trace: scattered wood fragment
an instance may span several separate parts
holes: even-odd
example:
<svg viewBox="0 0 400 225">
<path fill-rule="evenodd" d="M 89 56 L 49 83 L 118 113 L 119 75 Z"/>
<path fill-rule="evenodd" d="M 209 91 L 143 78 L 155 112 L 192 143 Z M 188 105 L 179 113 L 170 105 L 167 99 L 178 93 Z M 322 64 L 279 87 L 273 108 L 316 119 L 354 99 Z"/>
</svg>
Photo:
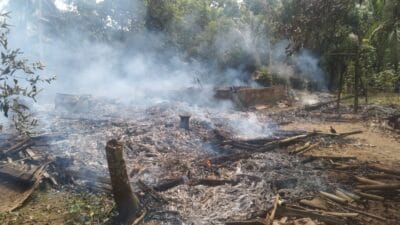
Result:
<svg viewBox="0 0 400 225">
<path fill-rule="evenodd" d="M 367 178 L 376 179 L 391 179 L 400 180 L 400 176 L 393 175 L 391 174 L 369 174 L 365 176 L 369 177 Z"/>
<path fill-rule="evenodd" d="M 338 188 L 340 189 L 337 190 L 343 193 L 355 201 L 358 201 L 362 198 L 354 193 Z"/>
<path fill-rule="evenodd" d="M 201 185 L 214 187 L 212 186 L 219 186 L 227 184 L 234 184 L 235 182 L 234 180 L 222 179 L 194 179 L 189 182 L 190 186 Z"/>
<path fill-rule="evenodd" d="M 299 153 L 304 154 L 306 152 L 307 152 L 313 149 L 318 146 L 319 146 L 320 143 L 318 142 L 301 151 L 296 154 L 301 154 Z"/>
<path fill-rule="evenodd" d="M 25 138 L 25 139 L 18 143 L 8 149 L 4 151 L 3 152 L 4 155 L 9 155 L 18 152 L 31 146 L 32 145 L 31 140 L 30 138 Z"/>
<path fill-rule="evenodd" d="M 367 185 L 358 185 L 357 184 L 356 189 L 365 190 L 395 190 L 400 189 L 400 183 L 396 183 L 392 184 L 385 184 Z"/>
<path fill-rule="evenodd" d="M 354 156 L 311 156 L 318 159 L 325 159 L 337 161 L 346 160 L 355 160 L 358 158 Z"/>
<path fill-rule="evenodd" d="M 303 205 L 313 208 L 318 209 L 326 210 L 328 209 L 326 204 L 323 199 L 320 198 L 320 197 L 316 197 L 311 200 L 308 200 L 304 199 L 300 201 L 300 204 Z"/>
<path fill-rule="evenodd" d="M 349 196 L 345 194 L 345 193 L 338 190 L 335 191 L 335 195 L 336 195 L 341 198 L 345 199 L 349 202 L 354 202 L 355 200 Z"/>
<path fill-rule="evenodd" d="M 358 210 L 351 207 L 346 207 L 345 209 L 349 211 L 350 211 L 361 214 L 362 215 L 368 216 L 368 217 L 383 221 L 387 221 L 387 219 L 377 215 L 365 212 L 365 211 Z"/>
<path fill-rule="evenodd" d="M 357 134 L 360 134 L 364 132 L 360 130 L 358 130 L 356 131 L 347 132 L 341 133 L 327 133 L 317 132 L 316 134 L 323 136 L 338 137 L 345 137 Z"/>
<path fill-rule="evenodd" d="M 327 215 L 323 215 L 319 213 L 311 211 L 296 209 L 288 206 L 278 207 L 276 214 L 280 216 L 296 217 L 303 218 L 309 217 L 309 218 L 318 220 L 327 224 L 332 225 L 341 225 L 346 224 L 345 220 L 333 216 Z"/>
<path fill-rule="evenodd" d="M 352 213 L 336 212 L 321 212 L 322 214 L 327 215 L 333 216 L 344 217 L 356 217 L 360 215 L 357 213 Z"/>
<path fill-rule="evenodd" d="M 231 221 L 225 222 L 225 225 L 266 225 L 264 220 L 259 219 L 261 220 L 257 220 L 243 221 Z"/>
<path fill-rule="evenodd" d="M 374 170 L 386 173 L 395 175 L 400 176 L 400 170 L 396 169 L 392 169 L 384 167 L 377 165 L 370 165 L 369 167 Z"/>
<path fill-rule="evenodd" d="M 307 141 L 309 142 L 307 142 L 302 146 L 299 147 L 292 151 L 290 151 L 290 154 L 296 154 L 310 147 L 311 146 L 311 142 Z"/>
<path fill-rule="evenodd" d="M 355 193 L 362 197 L 366 199 L 378 201 L 384 201 L 385 198 L 381 196 L 376 195 L 362 192 L 355 190 L 354 191 Z"/>
<path fill-rule="evenodd" d="M 318 159 L 323 159 L 337 161 L 352 160 L 356 160 L 357 158 L 358 157 L 350 156 L 317 156 L 313 155 L 308 157 L 306 162 L 310 162 Z M 305 158 L 304 162 L 306 160 Z"/>
<path fill-rule="evenodd" d="M 276 211 L 278 207 L 280 200 L 280 196 L 278 193 L 275 197 L 275 198 L 272 210 L 271 211 L 267 216 L 265 220 L 265 224 L 267 225 L 271 225 L 273 222 L 275 218 Z"/>
<path fill-rule="evenodd" d="M 340 170 L 351 170 L 356 169 L 360 167 L 360 165 L 350 165 L 339 163 L 333 163 L 335 169 Z"/>
<path fill-rule="evenodd" d="M 373 180 L 363 177 L 358 176 L 354 176 L 357 181 L 361 183 L 375 185 L 381 185 L 385 184 L 385 183 L 378 181 Z"/>
<path fill-rule="evenodd" d="M 214 164 L 218 165 L 221 164 L 228 162 L 234 162 L 242 159 L 246 159 L 252 156 L 251 155 L 250 153 L 233 153 L 235 154 L 225 155 L 209 158 L 210 159 L 204 161 L 206 162 L 202 164 L 209 164 L 207 163 Z"/>
<path fill-rule="evenodd" d="M 348 202 L 349 201 L 333 194 L 321 191 L 319 192 L 321 196 L 331 200 L 338 203 L 346 205 Z"/>
</svg>

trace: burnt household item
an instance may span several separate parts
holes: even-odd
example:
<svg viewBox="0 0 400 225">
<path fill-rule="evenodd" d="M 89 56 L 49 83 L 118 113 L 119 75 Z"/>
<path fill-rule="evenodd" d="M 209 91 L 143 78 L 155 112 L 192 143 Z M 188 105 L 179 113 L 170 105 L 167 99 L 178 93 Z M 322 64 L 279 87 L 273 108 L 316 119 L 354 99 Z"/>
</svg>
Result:
<svg viewBox="0 0 400 225">
<path fill-rule="evenodd" d="M 144 216 L 144 211 L 141 206 L 138 198 L 132 191 L 126 169 L 126 165 L 123 156 L 123 152 L 124 146 L 115 139 L 107 142 L 106 149 L 106 154 L 109 171 L 111 180 L 112 190 L 113 195 L 119 215 L 118 216 L 119 223 L 125 225 L 137 224 Z"/>
<path fill-rule="evenodd" d="M 186 129 L 189 130 L 190 121 L 190 117 L 192 116 L 188 115 L 180 115 L 180 128 Z"/>
</svg>

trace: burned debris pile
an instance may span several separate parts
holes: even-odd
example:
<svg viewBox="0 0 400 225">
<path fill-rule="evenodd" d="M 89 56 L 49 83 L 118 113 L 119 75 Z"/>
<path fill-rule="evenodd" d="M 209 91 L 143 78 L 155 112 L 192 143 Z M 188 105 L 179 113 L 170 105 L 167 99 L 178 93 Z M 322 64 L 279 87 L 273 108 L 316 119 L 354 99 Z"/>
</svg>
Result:
<svg viewBox="0 0 400 225">
<path fill-rule="evenodd" d="M 139 205 L 146 216 L 140 217 L 142 224 L 299 224 L 307 220 L 309 224 L 394 224 L 400 219 L 396 210 L 400 205 L 400 172 L 393 169 L 358 161 L 356 156 L 308 154 L 326 146 L 344 146 L 354 142 L 353 135 L 363 132 L 359 130 L 348 132 L 324 132 L 316 130 L 283 129 L 280 125 L 298 120 L 323 120 L 330 116 L 324 112 L 329 106 L 324 106 L 316 110 L 307 111 L 303 107 L 268 113 L 255 111 L 243 112 L 235 110 L 195 109 L 188 114 L 186 105 L 162 103 L 148 107 L 135 107 L 106 100 L 95 99 L 85 96 L 72 104 L 79 105 L 79 101 L 85 101 L 84 112 L 78 107 L 72 112 L 59 107 L 56 111 L 49 109 L 44 119 L 48 126 L 35 136 L 22 139 L 11 134 L 1 134 L 0 152 L 1 156 L 0 176 L 12 167 L 26 175 L 11 174 L 15 178 L 28 180 L 27 190 L 20 191 L 18 196 L 28 196 L 43 179 L 59 190 L 64 188 L 83 189 L 111 193 L 114 181 L 109 175 L 110 160 L 107 164 L 106 142 L 113 139 L 123 151 L 127 174 L 133 192 L 140 200 Z M 4 200 L 4 211 L 14 210 L 16 200 Z M 2 182 L 0 191 L 8 190 Z M 27 198 L 21 198 L 17 207 Z M 348 110 L 343 106 L 342 111 Z"/>
</svg>

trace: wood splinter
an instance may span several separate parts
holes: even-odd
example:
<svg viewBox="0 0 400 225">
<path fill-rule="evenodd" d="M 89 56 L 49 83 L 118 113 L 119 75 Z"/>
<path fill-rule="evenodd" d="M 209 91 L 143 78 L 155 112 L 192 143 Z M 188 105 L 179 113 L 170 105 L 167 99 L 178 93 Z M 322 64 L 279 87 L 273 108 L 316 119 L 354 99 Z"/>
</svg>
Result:
<svg viewBox="0 0 400 225">
<path fill-rule="evenodd" d="M 113 195 L 116 205 L 119 214 L 117 219 L 119 224 L 128 225 L 134 225 L 139 224 L 144 217 L 145 211 L 141 206 L 138 198 L 132 191 L 130 183 L 126 169 L 126 165 L 123 156 L 123 152 L 124 146 L 116 140 L 114 139 L 107 142 L 106 149 L 106 154 L 109 171 L 111 180 L 112 190 Z"/>
</svg>

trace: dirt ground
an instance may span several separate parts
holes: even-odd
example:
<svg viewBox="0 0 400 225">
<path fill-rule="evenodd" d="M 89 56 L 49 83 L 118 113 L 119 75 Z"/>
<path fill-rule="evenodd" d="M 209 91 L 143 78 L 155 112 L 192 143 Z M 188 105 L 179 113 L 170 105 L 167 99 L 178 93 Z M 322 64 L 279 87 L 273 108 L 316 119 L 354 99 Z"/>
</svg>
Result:
<svg viewBox="0 0 400 225">
<path fill-rule="evenodd" d="M 393 134 L 386 133 L 376 128 L 373 123 L 366 124 L 363 122 L 307 122 L 294 122 L 283 127 L 286 129 L 303 129 L 311 132 L 315 130 L 326 132 L 330 132 L 330 125 L 339 133 L 361 130 L 363 133 L 354 135 L 351 137 L 355 140 L 354 144 L 342 146 L 331 146 L 324 148 L 317 148 L 310 151 L 305 155 L 326 155 L 355 156 L 360 161 L 365 162 L 376 163 L 395 168 L 400 168 L 400 139 Z"/>
</svg>

